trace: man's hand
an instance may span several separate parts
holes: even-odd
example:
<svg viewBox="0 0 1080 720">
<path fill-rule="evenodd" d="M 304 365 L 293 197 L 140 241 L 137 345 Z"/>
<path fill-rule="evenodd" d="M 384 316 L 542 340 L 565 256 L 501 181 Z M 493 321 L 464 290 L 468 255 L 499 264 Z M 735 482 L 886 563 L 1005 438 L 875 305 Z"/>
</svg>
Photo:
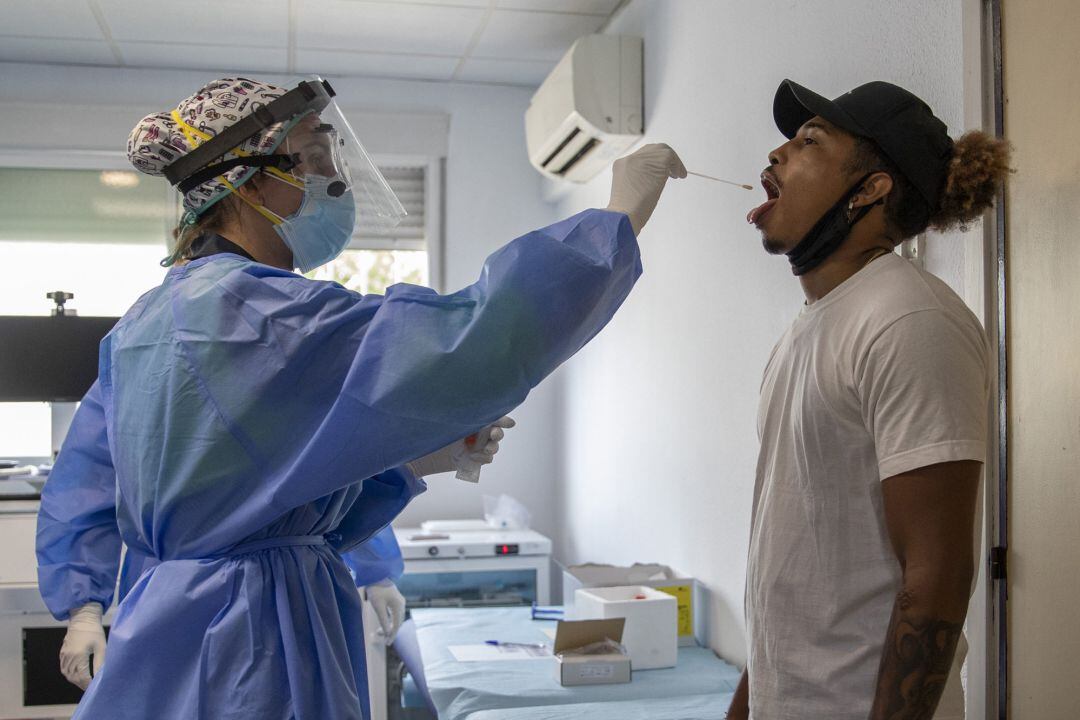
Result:
<svg viewBox="0 0 1080 720">
<path fill-rule="evenodd" d="M 67 680 L 86 691 L 92 679 L 90 665 L 92 656 L 95 677 L 105 660 L 106 640 L 102 622 L 103 609 L 99 603 L 93 602 L 71 611 L 67 631 L 60 652 L 61 671 Z"/>
<path fill-rule="evenodd" d="M 749 716 L 749 687 L 748 670 L 744 670 L 737 688 L 726 715 L 726 720 L 748 720 Z"/>
<path fill-rule="evenodd" d="M 886 479 L 883 484 L 885 519 L 892 544 L 903 571 L 903 586 L 896 598 L 879 669 L 877 687 L 870 720 L 931 720 L 944 690 L 965 619 L 974 571 L 973 542 L 974 512 L 982 464 L 971 460 L 938 464 Z"/>
</svg>

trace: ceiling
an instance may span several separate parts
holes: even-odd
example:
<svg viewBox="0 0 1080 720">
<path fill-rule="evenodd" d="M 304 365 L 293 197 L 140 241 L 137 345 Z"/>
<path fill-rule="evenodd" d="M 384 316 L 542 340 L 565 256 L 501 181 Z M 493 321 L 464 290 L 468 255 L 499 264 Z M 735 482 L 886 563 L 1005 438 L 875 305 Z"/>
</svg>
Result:
<svg viewBox="0 0 1080 720">
<path fill-rule="evenodd" d="M 578 36 L 600 31 L 623 0 L 228 0 L 6 0 L 1 5 L 0 61 L 120 67 L 338 75 L 537 86 Z"/>
</svg>

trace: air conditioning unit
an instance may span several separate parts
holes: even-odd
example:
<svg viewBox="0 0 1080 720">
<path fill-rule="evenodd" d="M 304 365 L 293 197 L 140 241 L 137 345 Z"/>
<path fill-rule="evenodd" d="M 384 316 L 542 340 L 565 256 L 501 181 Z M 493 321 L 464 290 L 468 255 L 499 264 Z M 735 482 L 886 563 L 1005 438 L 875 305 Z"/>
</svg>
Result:
<svg viewBox="0 0 1080 720">
<path fill-rule="evenodd" d="M 643 99 L 642 41 L 641 37 L 595 34 L 578 39 L 535 93 L 525 114 L 527 147 L 531 164 L 547 177 L 581 183 L 593 177 L 632 146 L 643 134 Z"/>
</svg>

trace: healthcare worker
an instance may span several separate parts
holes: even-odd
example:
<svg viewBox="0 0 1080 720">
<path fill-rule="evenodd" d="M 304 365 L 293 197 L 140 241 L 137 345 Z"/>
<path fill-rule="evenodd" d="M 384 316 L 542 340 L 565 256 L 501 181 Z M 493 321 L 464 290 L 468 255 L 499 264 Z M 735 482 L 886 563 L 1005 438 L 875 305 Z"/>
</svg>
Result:
<svg viewBox="0 0 1080 720">
<path fill-rule="evenodd" d="M 100 345 L 99 378 L 80 407 L 57 464 L 82 461 L 91 472 L 66 474 L 44 488 L 38 531 L 39 581 L 44 599 L 56 618 L 93 624 L 113 592 L 113 578 L 86 561 L 87 539 L 126 545 L 137 558 L 150 558 L 120 605 L 109 640 L 108 656 L 77 709 L 75 718 L 367 718 L 366 685 L 360 600 L 341 555 L 385 527 L 424 486 L 422 477 L 492 460 L 505 413 L 606 325 L 642 272 L 636 236 L 650 216 L 668 178 L 686 174 L 670 147 L 651 145 L 616 163 L 608 210 L 590 210 L 517 239 L 490 256 L 477 283 L 444 297 L 427 288 L 399 285 L 376 297 L 295 275 L 333 259 L 347 246 L 357 216 L 392 224 L 402 210 L 337 109 L 329 84 L 310 80 L 289 91 L 245 78 L 212 82 L 171 111 L 149 115 L 129 137 L 129 158 L 143 172 L 164 175 L 182 192 L 186 211 L 165 281 L 138 300 Z M 114 475 L 115 493 L 102 479 Z"/>
</svg>

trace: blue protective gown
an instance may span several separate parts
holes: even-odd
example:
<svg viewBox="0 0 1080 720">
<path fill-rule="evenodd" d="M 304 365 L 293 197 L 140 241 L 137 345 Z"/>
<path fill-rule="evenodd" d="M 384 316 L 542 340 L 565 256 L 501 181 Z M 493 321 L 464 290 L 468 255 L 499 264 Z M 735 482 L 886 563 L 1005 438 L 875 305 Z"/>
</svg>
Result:
<svg viewBox="0 0 1080 720">
<path fill-rule="evenodd" d="M 74 608 L 83 604 L 90 598 L 108 608 L 112 598 L 112 588 L 116 585 L 117 603 L 126 597 L 135 581 L 158 560 L 154 556 L 129 548 L 121 559 L 121 537 L 115 521 L 116 483 L 106 439 L 106 426 L 100 399 L 100 386 L 96 381 L 83 400 L 65 441 L 64 448 L 49 476 L 48 492 L 43 493 L 42 537 L 54 556 L 64 562 L 40 567 L 41 589 L 51 608 Z M 359 587 L 399 578 L 405 566 L 392 528 L 387 526 L 366 541 L 341 555 Z M 67 613 L 54 610 L 58 617 Z"/>
<path fill-rule="evenodd" d="M 107 526 L 115 524 L 132 557 L 127 572 L 138 576 L 122 600 L 110 636 L 108 659 L 78 708 L 75 718 L 362 718 L 367 711 L 360 599 L 340 554 L 384 528 L 425 485 L 401 466 L 480 429 L 520 404 L 531 389 L 602 329 L 631 290 L 642 269 L 630 221 L 623 215 L 594 209 L 519 238 L 490 256 L 477 283 L 446 297 L 417 286 L 395 285 L 384 296 L 361 296 L 334 283 L 313 281 L 229 254 L 212 255 L 170 270 L 162 284 L 139 299 L 101 344 L 98 383 L 79 409 L 53 477 L 44 488 L 38 531 L 39 580 L 43 597 L 57 619 L 87 601 L 110 603 L 116 570 L 95 564 L 89 546 L 120 548 Z"/>
</svg>

